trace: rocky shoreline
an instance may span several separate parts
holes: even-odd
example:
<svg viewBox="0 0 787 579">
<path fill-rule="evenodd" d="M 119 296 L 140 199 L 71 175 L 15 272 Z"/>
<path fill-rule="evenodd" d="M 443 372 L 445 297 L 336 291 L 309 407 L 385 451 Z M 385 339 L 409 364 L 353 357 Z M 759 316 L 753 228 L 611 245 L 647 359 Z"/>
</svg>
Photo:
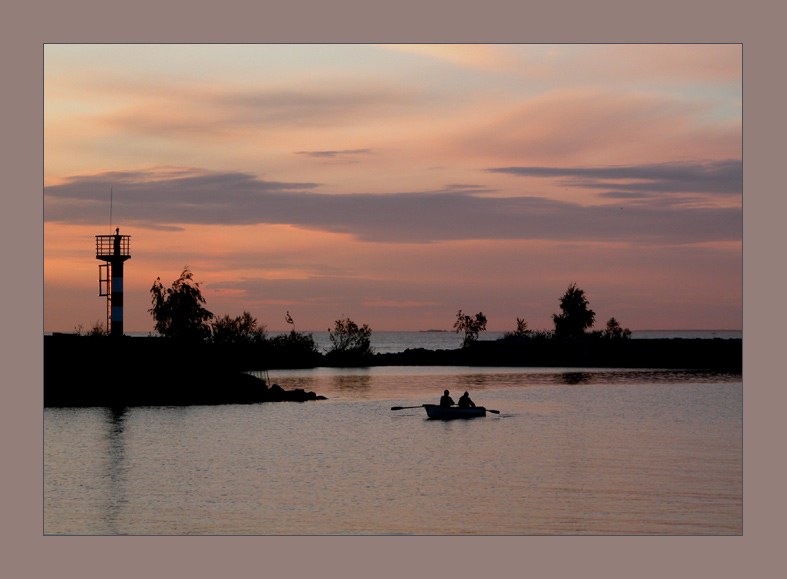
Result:
<svg viewBox="0 0 787 579">
<path fill-rule="evenodd" d="M 269 350 L 265 346 L 221 348 L 207 343 L 185 344 L 162 338 L 125 337 L 118 339 L 67 334 L 44 335 L 44 403 L 46 407 L 129 406 L 176 406 L 324 400 L 323 396 L 301 390 L 286 390 L 251 375 L 245 371 L 317 367 L 424 366 L 466 366 L 644 368 L 692 369 L 736 373 L 742 372 L 742 339 L 692 339 L 606 340 L 598 339 L 563 342 L 553 340 L 479 341 L 466 348 L 451 350 L 410 349 L 396 353 L 374 354 L 360 357 L 312 352 L 307 355 Z"/>
</svg>

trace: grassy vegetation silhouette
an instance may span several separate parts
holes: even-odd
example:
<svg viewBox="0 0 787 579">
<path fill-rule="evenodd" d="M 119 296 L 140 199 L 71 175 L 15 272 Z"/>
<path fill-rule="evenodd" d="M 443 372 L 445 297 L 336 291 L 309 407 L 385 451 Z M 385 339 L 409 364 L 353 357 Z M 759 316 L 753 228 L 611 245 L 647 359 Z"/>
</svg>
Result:
<svg viewBox="0 0 787 579">
<path fill-rule="evenodd" d="M 526 321 L 521 318 L 517 318 L 517 327 L 515 331 L 511 332 L 504 332 L 503 340 L 521 340 L 529 338 L 532 335 L 533 331 L 528 329 L 528 325 Z"/>
<path fill-rule="evenodd" d="M 103 337 L 108 336 L 108 332 L 106 327 L 104 323 L 100 321 L 96 321 L 91 327 L 90 329 L 85 330 L 84 325 L 80 322 L 74 329 L 74 333 L 79 336 L 99 337 Z"/>
</svg>

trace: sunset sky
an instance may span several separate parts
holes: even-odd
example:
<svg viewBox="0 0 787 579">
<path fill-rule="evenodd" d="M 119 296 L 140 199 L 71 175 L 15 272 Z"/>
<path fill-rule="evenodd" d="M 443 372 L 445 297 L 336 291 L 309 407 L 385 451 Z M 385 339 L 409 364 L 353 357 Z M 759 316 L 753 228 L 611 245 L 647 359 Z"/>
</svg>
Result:
<svg viewBox="0 0 787 579">
<path fill-rule="evenodd" d="M 584 289 L 601 328 L 612 315 L 630 329 L 738 329 L 742 327 L 742 55 L 741 45 L 180 45 L 47 45 L 44 49 L 44 331 L 68 331 L 106 319 L 106 299 L 99 296 L 95 236 L 115 230 L 131 236 L 131 259 L 125 266 L 125 331 L 153 331 L 149 290 L 157 276 L 168 286 L 186 265 L 194 272 L 212 313 L 236 315 L 247 309 L 271 330 L 288 329 L 284 313 L 289 310 L 299 331 L 325 331 L 342 315 L 378 330 L 450 329 L 458 311 L 486 313 L 489 330 L 514 330 L 520 317 L 533 329 L 551 329 L 560 296 L 572 281 Z"/>
</svg>

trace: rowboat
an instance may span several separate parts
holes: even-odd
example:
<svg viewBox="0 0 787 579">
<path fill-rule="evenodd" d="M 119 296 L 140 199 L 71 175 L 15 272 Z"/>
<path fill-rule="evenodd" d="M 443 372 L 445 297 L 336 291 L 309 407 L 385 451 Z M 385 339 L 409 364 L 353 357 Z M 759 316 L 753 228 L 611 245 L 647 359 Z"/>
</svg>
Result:
<svg viewBox="0 0 787 579">
<path fill-rule="evenodd" d="M 499 410 L 488 409 L 481 407 L 464 408 L 456 406 L 446 407 L 438 405 L 428 404 L 424 404 L 417 406 L 397 406 L 391 407 L 391 411 L 405 410 L 403 409 L 425 408 L 428 418 L 441 419 L 484 417 L 488 411 L 495 414 L 500 414 Z"/>
<path fill-rule="evenodd" d="M 462 408 L 454 406 L 450 407 L 428 404 L 423 405 L 429 418 L 436 419 L 443 419 L 466 418 L 481 417 L 486 416 L 486 409 L 483 407 Z"/>
</svg>

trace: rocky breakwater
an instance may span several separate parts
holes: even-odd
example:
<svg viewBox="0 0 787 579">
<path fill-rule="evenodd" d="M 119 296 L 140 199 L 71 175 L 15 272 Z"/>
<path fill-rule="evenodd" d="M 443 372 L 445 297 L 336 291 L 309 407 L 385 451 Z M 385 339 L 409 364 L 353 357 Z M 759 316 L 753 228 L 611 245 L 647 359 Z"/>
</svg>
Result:
<svg viewBox="0 0 787 579">
<path fill-rule="evenodd" d="M 76 407 L 175 406 L 259 403 L 285 401 L 301 402 L 326 399 L 313 392 L 307 392 L 301 389 L 285 390 L 275 384 L 269 385 L 263 380 L 226 365 L 222 359 L 211 356 L 209 350 L 197 345 L 176 344 L 160 338 L 122 338 L 116 341 L 106 338 L 63 334 L 44 337 L 44 403 L 46 407 Z"/>
</svg>

